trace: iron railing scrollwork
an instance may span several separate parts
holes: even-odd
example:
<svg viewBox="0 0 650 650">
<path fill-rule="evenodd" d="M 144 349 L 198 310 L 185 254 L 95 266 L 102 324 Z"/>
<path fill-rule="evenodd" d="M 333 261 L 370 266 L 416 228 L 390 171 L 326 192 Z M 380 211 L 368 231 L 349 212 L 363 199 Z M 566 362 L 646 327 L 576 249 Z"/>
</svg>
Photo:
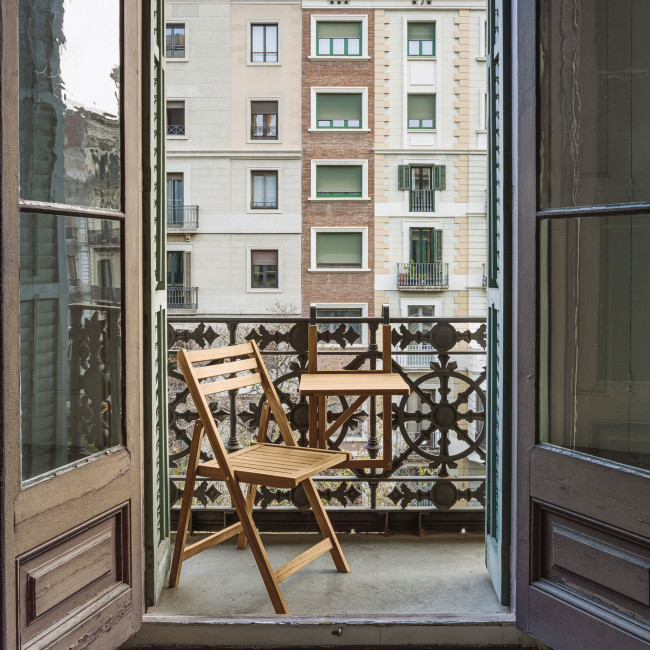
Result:
<svg viewBox="0 0 650 650">
<path fill-rule="evenodd" d="M 315 479 L 320 496 L 337 510 L 333 521 L 339 530 L 451 529 L 457 526 L 481 528 L 485 498 L 485 376 L 486 325 L 482 317 L 453 319 L 407 318 L 392 320 L 393 371 L 404 377 L 411 389 L 411 396 L 396 399 L 392 405 L 393 469 L 383 472 L 373 469 L 331 470 Z M 299 378 L 307 369 L 307 318 L 246 318 L 213 320 L 180 316 L 169 319 L 169 449 L 172 506 L 180 500 L 193 423 L 198 418 L 176 363 L 174 351 L 182 347 L 199 349 L 255 340 L 260 348 L 299 444 L 308 445 L 308 403 L 298 392 Z M 336 326 L 319 330 L 319 366 L 323 368 L 368 369 L 380 367 L 379 318 L 318 319 Z M 259 390 L 247 388 L 214 398 L 210 405 L 229 452 L 240 448 L 254 437 L 265 397 Z M 370 400 L 329 440 L 329 448 L 351 450 L 356 456 L 375 458 L 381 453 L 381 401 Z M 298 491 L 265 488 L 256 495 L 256 504 L 269 513 L 262 515 L 268 530 L 295 530 L 299 520 L 286 506 L 304 507 L 304 496 Z M 216 481 L 198 480 L 194 495 L 200 526 L 209 529 L 220 528 L 232 512 L 226 490 Z M 348 407 L 349 398 L 330 399 L 327 421 L 331 423 Z M 280 437 L 274 426 L 270 430 L 270 441 L 279 443 Z M 202 460 L 211 458 L 207 447 L 203 447 Z M 411 363 L 412 357 L 426 360 Z"/>
</svg>

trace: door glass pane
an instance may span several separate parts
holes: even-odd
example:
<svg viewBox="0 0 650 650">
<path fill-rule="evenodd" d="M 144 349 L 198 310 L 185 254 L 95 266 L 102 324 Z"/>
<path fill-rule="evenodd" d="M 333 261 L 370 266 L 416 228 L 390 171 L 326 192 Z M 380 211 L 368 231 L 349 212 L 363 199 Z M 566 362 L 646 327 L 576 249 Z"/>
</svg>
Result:
<svg viewBox="0 0 650 650">
<path fill-rule="evenodd" d="M 539 205 L 543 208 L 650 201 L 650 122 L 646 109 L 650 104 L 650 40 L 647 35 L 647 26 L 650 22 L 650 3 L 636 0 L 568 0 L 561 2 L 542 0 L 540 4 L 539 86 Z"/>
<path fill-rule="evenodd" d="M 120 0 L 52 0 L 47 3 L 36 3 L 31 0 L 20 0 L 19 49 L 19 103 L 20 195 L 24 199 L 119 210 L 121 206 L 121 146 L 120 109 L 121 87 L 120 56 Z"/>
<path fill-rule="evenodd" d="M 541 287 L 541 379 L 540 383 L 541 441 L 650 470 L 650 339 L 647 333 L 647 324 L 650 320 L 650 293 L 647 288 L 647 279 L 650 275 L 650 215 L 599 217 L 544 220 L 542 224 Z"/>
<path fill-rule="evenodd" d="M 22 478 L 27 480 L 123 442 L 122 417 L 121 284 L 121 230 L 119 222 L 87 218 L 24 213 L 20 217 L 20 351 Z"/>
</svg>

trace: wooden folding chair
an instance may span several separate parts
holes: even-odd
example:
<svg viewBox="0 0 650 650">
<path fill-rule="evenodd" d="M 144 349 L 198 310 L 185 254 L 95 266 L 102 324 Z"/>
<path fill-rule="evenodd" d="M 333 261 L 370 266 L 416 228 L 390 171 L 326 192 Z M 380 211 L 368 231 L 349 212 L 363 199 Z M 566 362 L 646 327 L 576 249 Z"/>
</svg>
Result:
<svg viewBox="0 0 650 650">
<path fill-rule="evenodd" d="M 182 561 L 238 534 L 238 548 L 243 549 L 248 541 L 276 613 L 289 613 L 279 586 L 281 582 L 329 550 L 339 572 L 350 572 L 328 516 L 321 502 L 311 477 L 350 458 L 348 453 L 299 447 L 296 443 L 290 426 L 256 343 L 252 342 L 240 345 L 192 352 L 184 350 L 178 351 L 178 361 L 200 416 L 194 427 L 169 582 L 170 587 L 178 586 Z M 302 486 L 311 506 L 323 537 L 321 541 L 277 570 L 272 569 L 252 516 L 256 490 L 259 485 L 286 489 Z M 257 443 L 231 454 L 227 454 L 206 398 L 211 395 L 260 383 L 267 400 L 261 413 Z M 196 476 L 224 481 L 230 494 L 239 522 L 186 547 L 187 532 Z M 270 411 L 273 415 L 286 445 L 265 443 Z M 215 458 L 207 463 L 199 463 L 203 435 L 206 433 Z M 239 483 L 250 484 L 245 499 Z M 225 375 L 230 378 L 213 381 Z"/>
</svg>

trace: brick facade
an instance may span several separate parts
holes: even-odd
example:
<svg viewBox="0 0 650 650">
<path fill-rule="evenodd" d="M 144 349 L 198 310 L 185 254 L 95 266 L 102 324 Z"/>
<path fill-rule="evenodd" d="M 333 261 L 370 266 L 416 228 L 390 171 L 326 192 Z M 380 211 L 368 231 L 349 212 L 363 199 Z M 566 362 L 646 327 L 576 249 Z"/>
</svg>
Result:
<svg viewBox="0 0 650 650">
<path fill-rule="evenodd" d="M 374 106 L 374 80 L 375 74 L 374 53 L 374 12 L 370 10 L 359 11 L 337 10 L 303 11 L 302 122 L 302 314 L 308 316 L 310 303 L 368 303 L 368 315 L 374 315 L 374 162 L 373 157 L 374 135 L 372 131 L 375 123 Z M 368 229 L 368 272 L 310 272 L 311 254 L 311 227 L 362 226 Z M 310 132 L 311 120 L 311 87 L 368 87 L 368 124 L 370 132 Z M 327 14 L 368 16 L 368 60 L 310 59 L 311 35 L 311 17 L 313 13 L 320 15 Z M 368 200 L 360 201 L 333 200 L 329 201 L 309 201 L 311 190 L 311 163 L 312 159 L 356 159 L 368 161 Z"/>
</svg>

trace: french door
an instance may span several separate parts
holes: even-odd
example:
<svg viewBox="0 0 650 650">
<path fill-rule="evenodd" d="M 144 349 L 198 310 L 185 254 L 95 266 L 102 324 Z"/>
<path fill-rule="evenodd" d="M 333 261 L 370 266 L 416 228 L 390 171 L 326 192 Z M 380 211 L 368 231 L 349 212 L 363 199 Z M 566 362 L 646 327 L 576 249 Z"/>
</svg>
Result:
<svg viewBox="0 0 650 650">
<path fill-rule="evenodd" d="M 142 12 L 140 0 L 20 0 L 2 3 L 0 24 L 2 48 L 1 191 L 1 324 L 2 516 L 1 539 L 3 584 L 0 641 L 3 648 L 116 648 L 140 627 L 143 606 L 142 517 L 142 239 L 140 71 Z"/>
<path fill-rule="evenodd" d="M 514 184 L 516 188 L 514 267 L 514 424 L 517 442 L 517 550 L 516 613 L 521 629 L 555 648 L 646 648 L 650 642 L 650 339 L 646 334 L 650 315 L 650 121 L 647 110 L 650 99 L 650 44 L 646 27 L 650 20 L 650 4 L 641 0 L 539 0 L 535 3 L 516 3 L 513 61 L 517 61 L 514 100 Z"/>
</svg>

